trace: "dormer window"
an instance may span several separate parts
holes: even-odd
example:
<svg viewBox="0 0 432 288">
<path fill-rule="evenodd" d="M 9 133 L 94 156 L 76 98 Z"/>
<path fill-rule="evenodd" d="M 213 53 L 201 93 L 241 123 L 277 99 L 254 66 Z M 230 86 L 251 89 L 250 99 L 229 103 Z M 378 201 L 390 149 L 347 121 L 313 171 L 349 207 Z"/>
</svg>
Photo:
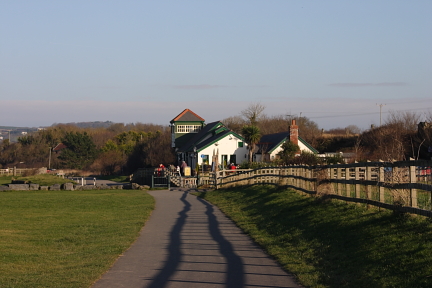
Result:
<svg viewBox="0 0 432 288">
<path fill-rule="evenodd" d="M 199 125 L 178 125 L 177 128 L 177 133 L 197 133 L 201 130 L 201 126 Z"/>
</svg>

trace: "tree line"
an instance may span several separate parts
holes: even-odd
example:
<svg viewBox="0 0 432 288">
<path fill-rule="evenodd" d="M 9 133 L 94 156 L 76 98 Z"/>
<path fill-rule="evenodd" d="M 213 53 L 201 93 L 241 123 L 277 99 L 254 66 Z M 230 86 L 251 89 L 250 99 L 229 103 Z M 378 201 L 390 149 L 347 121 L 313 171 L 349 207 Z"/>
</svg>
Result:
<svg viewBox="0 0 432 288">
<path fill-rule="evenodd" d="M 19 138 L 17 143 L 9 143 L 8 138 L 0 142 L 0 168 L 21 165 L 28 168 L 37 167 L 84 169 L 100 174 L 129 174 L 141 167 L 155 167 L 161 164 L 175 164 L 175 152 L 171 146 L 171 134 L 170 127 L 162 125 L 137 123 L 133 124 L 112 123 L 107 127 L 80 127 L 74 124 L 56 124 L 43 130 Z M 244 136 L 250 147 L 250 160 L 262 135 L 288 131 L 291 119 L 295 118 L 299 129 L 299 135 L 320 152 L 352 152 L 356 156 L 352 161 L 382 160 L 386 161 L 414 159 L 432 159 L 432 124 L 432 114 L 426 115 L 410 112 L 390 112 L 388 117 L 380 127 L 372 127 L 364 131 L 353 125 L 342 128 L 336 128 L 326 131 L 319 128 L 318 124 L 306 117 L 298 117 L 282 115 L 269 116 L 264 113 L 265 106 L 256 102 L 239 113 L 239 115 L 221 120 L 228 128 Z M 318 159 L 312 155 L 303 154 L 294 158 L 296 148 L 286 142 L 278 164 L 301 163 L 312 163 Z M 59 143 L 63 143 L 63 150 L 55 149 Z"/>
<path fill-rule="evenodd" d="M 299 135 L 321 153 L 328 152 L 342 152 L 353 153 L 352 161 L 362 162 L 367 161 L 398 161 L 412 159 L 425 159 L 430 160 L 432 156 L 432 113 L 421 114 L 407 111 L 390 111 L 383 124 L 378 127 L 373 126 L 364 131 L 354 125 L 349 125 L 343 128 L 336 128 L 325 131 L 319 128 L 318 124 L 306 117 L 300 117 L 283 115 L 269 116 L 264 113 L 265 106 L 259 103 L 254 103 L 241 112 L 239 116 L 229 117 L 223 121 L 229 128 L 243 135 L 246 139 L 251 149 L 249 159 L 259 141 L 260 137 L 264 135 L 287 131 L 292 119 L 296 119 Z M 313 155 L 301 152 L 300 157 L 296 156 L 299 149 L 288 142 L 283 144 L 283 148 L 275 164 L 316 164 L 323 160 Z M 342 157 L 335 157 L 327 159 L 327 163 L 336 163 L 342 161 Z"/>
<path fill-rule="evenodd" d="M 58 169 L 85 169 L 98 174 L 124 174 L 131 173 L 140 167 L 153 167 L 161 163 L 173 163 L 175 159 L 174 152 L 171 147 L 171 131 L 167 126 L 151 124 L 128 124 L 116 123 L 106 128 L 81 128 L 72 124 L 58 124 L 40 131 L 19 138 L 17 143 L 11 143 L 6 139 L 0 143 L 0 166 L 7 167 L 19 165 L 26 167 L 48 167 Z M 60 150 L 55 149 L 62 142 Z"/>
</svg>

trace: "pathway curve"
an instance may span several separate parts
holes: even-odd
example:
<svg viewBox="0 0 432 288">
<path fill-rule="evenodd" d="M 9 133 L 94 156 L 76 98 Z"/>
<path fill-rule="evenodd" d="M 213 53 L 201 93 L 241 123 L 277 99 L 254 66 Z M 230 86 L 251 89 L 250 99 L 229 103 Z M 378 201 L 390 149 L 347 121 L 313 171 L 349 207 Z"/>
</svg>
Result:
<svg viewBox="0 0 432 288">
<path fill-rule="evenodd" d="M 216 207 L 197 197 L 183 190 L 163 191 L 149 191 L 156 201 L 156 207 L 137 240 L 116 262 L 111 269 L 106 273 L 91 288 L 117 288 L 121 287 L 134 288 L 183 288 L 227 287 L 231 288 L 254 287 L 302 287 L 295 282 L 294 278 L 283 270 L 255 244 L 230 220 Z"/>
</svg>

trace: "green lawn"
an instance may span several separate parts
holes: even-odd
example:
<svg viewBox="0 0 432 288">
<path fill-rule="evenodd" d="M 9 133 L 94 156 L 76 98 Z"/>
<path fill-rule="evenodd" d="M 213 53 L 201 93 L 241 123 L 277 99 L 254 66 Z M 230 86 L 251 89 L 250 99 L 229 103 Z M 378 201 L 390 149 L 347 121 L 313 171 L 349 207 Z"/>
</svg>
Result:
<svg viewBox="0 0 432 288">
<path fill-rule="evenodd" d="M 12 179 L 19 180 L 27 181 L 29 183 L 33 183 L 38 184 L 42 186 L 48 186 L 56 184 L 61 184 L 71 182 L 75 182 L 69 179 L 64 179 L 60 177 L 55 175 L 45 174 L 38 174 L 40 175 L 26 176 L 0 176 L 0 185 L 10 184 L 12 180 Z"/>
<path fill-rule="evenodd" d="M 95 178 L 103 180 L 108 180 L 121 183 L 129 183 L 130 181 L 129 175 L 96 175 L 93 177 L 97 177 Z"/>
<path fill-rule="evenodd" d="M 286 269 L 294 273 L 302 284 L 308 287 L 420 287 L 432 287 L 432 225 L 430 220 L 418 217 L 395 215 L 389 211 L 367 210 L 361 206 L 338 201 L 324 202 L 300 194 L 291 190 L 279 190 L 270 186 L 255 186 L 246 188 L 236 188 L 200 193 L 200 196 L 218 206 L 271 255 L 275 257 Z"/>
<path fill-rule="evenodd" d="M 145 192 L 137 190 L 102 190 L 98 191 L 34 191 L 0 192 L 0 287 L 57 287 L 88 287 L 105 272 L 122 252 L 126 250 L 137 237 L 140 230 L 149 216 L 154 206 L 154 199 Z"/>
</svg>

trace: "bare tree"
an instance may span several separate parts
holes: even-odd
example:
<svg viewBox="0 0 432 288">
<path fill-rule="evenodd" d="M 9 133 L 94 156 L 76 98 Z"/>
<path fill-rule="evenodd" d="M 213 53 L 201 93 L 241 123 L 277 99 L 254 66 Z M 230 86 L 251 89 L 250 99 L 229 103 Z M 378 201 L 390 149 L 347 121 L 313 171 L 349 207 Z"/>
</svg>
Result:
<svg viewBox="0 0 432 288">
<path fill-rule="evenodd" d="M 284 115 L 278 115 L 270 117 L 264 115 L 260 118 L 260 122 L 258 123 L 258 127 L 259 127 L 262 134 L 262 135 L 271 134 L 288 131 L 289 124 L 286 120 Z"/>
<path fill-rule="evenodd" d="M 319 143 L 317 139 L 323 134 L 319 128 L 317 123 L 313 121 L 306 117 L 300 117 L 298 118 L 297 119 L 297 124 L 299 128 L 299 136 L 300 136 L 307 142 L 313 146 L 315 146 Z"/>
<path fill-rule="evenodd" d="M 245 109 L 241 111 L 241 116 L 242 116 L 251 124 L 249 125 L 257 126 L 257 124 L 262 114 L 265 109 L 265 107 L 263 104 L 259 103 L 252 103 Z"/>
<path fill-rule="evenodd" d="M 432 111 L 430 110 L 426 113 L 425 114 L 425 121 L 431 123 L 432 123 Z"/>
<path fill-rule="evenodd" d="M 345 129 L 347 135 L 354 135 L 359 134 L 361 133 L 361 129 L 358 126 L 354 125 L 348 125 Z"/>
<path fill-rule="evenodd" d="M 235 132 L 241 134 L 241 129 L 242 131 L 243 126 L 247 125 L 247 122 L 240 116 L 231 116 L 233 117 L 229 117 L 222 120 L 222 122 L 226 127 Z"/>
<path fill-rule="evenodd" d="M 371 160 L 398 161 L 405 160 L 410 153 L 411 140 L 410 140 L 413 134 L 406 131 L 400 128 L 400 124 L 396 123 L 392 124 L 386 124 L 362 134 L 362 142 L 364 150 L 368 159 Z"/>
<path fill-rule="evenodd" d="M 393 125 L 397 126 L 399 130 L 404 132 L 407 133 L 415 133 L 417 130 L 417 128 L 421 118 L 421 115 L 417 113 L 413 112 L 405 111 L 390 111 L 388 116 L 385 122 L 386 125 Z"/>
</svg>

